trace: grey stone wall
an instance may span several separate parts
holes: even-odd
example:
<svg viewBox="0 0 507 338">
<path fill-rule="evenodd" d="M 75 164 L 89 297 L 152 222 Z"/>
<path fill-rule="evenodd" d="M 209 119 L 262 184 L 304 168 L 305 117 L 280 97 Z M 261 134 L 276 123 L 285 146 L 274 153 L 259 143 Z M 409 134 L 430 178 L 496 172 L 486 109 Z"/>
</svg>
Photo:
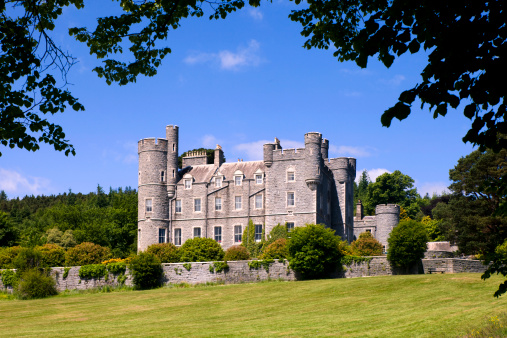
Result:
<svg viewBox="0 0 507 338">
<path fill-rule="evenodd" d="M 477 260 L 462 259 L 456 258 L 438 258 L 436 259 L 423 259 L 422 261 L 424 273 L 429 273 L 429 268 L 438 269 L 444 269 L 446 273 L 450 273 L 473 272 L 482 273 L 488 268 L 481 261 Z"/>
</svg>

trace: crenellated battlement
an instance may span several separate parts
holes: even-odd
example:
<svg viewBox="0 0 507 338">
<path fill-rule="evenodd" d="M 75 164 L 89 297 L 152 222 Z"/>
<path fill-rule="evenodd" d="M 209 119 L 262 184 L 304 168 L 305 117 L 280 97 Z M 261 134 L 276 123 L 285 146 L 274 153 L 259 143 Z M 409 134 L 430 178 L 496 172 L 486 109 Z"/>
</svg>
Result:
<svg viewBox="0 0 507 338">
<path fill-rule="evenodd" d="M 286 160 L 297 159 L 301 159 L 305 158 L 306 153 L 307 153 L 305 148 L 290 148 L 292 149 L 287 149 L 273 150 L 273 158 L 272 156 L 273 161 Z"/>
<path fill-rule="evenodd" d="M 206 151 L 202 150 L 200 151 L 193 151 L 187 152 L 184 158 L 197 157 L 207 156 Z"/>
<path fill-rule="evenodd" d="M 314 143 L 319 145 L 320 146 L 322 142 L 322 134 L 318 132 L 309 132 L 304 135 L 305 142 L 305 146 L 307 144 Z"/>
<path fill-rule="evenodd" d="M 138 153 L 145 151 L 160 151 L 167 152 L 168 143 L 167 139 L 159 138 L 144 138 L 146 139 L 141 139 L 138 143 Z"/>
<path fill-rule="evenodd" d="M 375 211 L 376 215 L 383 214 L 399 214 L 400 212 L 400 206 L 396 204 L 379 204 L 381 205 L 377 205 Z"/>
</svg>

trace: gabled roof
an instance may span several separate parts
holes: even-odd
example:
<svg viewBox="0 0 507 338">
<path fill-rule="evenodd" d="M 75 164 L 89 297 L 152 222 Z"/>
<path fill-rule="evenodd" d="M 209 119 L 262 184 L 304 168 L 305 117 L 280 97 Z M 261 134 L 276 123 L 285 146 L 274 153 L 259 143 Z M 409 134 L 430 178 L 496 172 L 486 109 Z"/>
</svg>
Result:
<svg viewBox="0 0 507 338">
<path fill-rule="evenodd" d="M 226 180 L 232 180 L 234 176 L 236 171 L 241 171 L 246 179 L 253 179 L 255 173 L 259 170 L 265 172 L 266 169 L 263 161 L 250 161 L 246 162 L 227 162 L 222 164 L 219 169 L 220 173 L 224 175 Z"/>
<path fill-rule="evenodd" d="M 186 176 L 186 174 L 190 174 L 191 175 L 193 179 L 193 183 L 198 183 L 209 182 L 211 178 L 215 172 L 215 168 L 213 164 L 208 164 L 206 165 L 197 165 L 189 167 L 186 167 L 184 172 Z"/>
</svg>

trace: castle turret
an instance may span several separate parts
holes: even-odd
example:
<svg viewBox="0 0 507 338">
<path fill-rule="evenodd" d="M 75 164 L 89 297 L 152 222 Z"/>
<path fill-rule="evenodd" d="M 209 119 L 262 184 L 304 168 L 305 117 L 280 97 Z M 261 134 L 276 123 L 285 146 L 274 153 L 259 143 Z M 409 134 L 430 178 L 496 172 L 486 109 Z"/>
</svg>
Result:
<svg viewBox="0 0 507 338">
<path fill-rule="evenodd" d="M 376 216 L 376 224 L 377 228 L 376 233 L 376 239 L 380 242 L 385 246 L 385 250 L 389 249 L 387 240 L 391 231 L 399 222 L 400 206 L 395 204 L 383 204 L 381 205 L 377 205 L 375 210 Z"/>
<path fill-rule="evenodd" d="M 167 194 L 169 198 L 173 198 L 175 194 L 175 187 L 178 180 L 178 148 L 179 128 L 178 126 L 168 125 L 166 128 L 167 150 Z"/>
<path fill-rule="evenodd" d="M 305 180 L 308 186 L 311 190 L 315 190 L 320 180 L 320 172 L 321 154 L 322 134 L 315 132 L 311 132 L 304 135 L 305 140 L 306 158 L 306 166 L 307 168 Z"/>
<path fill-rule="evenodd" d="M 343 237 L 350 242 L 353 240 L 353 212 L 354 208 L 353 201 L 354 196 L 353 188 L 353 184 L 356 174 L 356 159 L 352 158 L 340 157 L 342 158 L 333 158 L 329 160 L 328 167 L 332 170 L 338 197 L 339 208 L 341 216 L 339 221 L 343 222 Z"/>
<path fill-rule="evenodd" d="M 263 145 L 263 157 L 264 163 L 268 168 L 271 167 L 271 166 L 273 162 L 273 152 L 275 149 L 275 144 L 269 143 Z"/>
<path fill-rule="evenodd" d="M 363 207 L 361 199 L 360 201 L 359 199 L 356 205 L 356 214 L 354 220 L 358 220 L 359 221 L 363 219 Z"/>
<path fill-rule="evenodd" d="M 140 140 L 138 144 L 139 164 L 139 175 L 138 182 L 139 186 L 138 195 L 138 250 L 143 251 L 161 237 L 167 240 L 168 232 L 168 204 L 167 185 L 168 177 L 167 173 L 168 153 L 168 141 L 164 139 L 149 138 Z"/>
</svg>

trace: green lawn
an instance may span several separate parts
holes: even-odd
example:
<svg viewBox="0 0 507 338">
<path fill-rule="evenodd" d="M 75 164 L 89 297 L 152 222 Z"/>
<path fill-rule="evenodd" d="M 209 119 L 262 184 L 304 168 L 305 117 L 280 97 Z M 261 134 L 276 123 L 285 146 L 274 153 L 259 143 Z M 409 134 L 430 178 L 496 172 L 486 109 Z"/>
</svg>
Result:
<svg viewBox="0 0 507 338">
<path fill-rule="evenodd" d="M 34 301 L 0 300 L 0 336 L 105 336 L 109 335 L 136 336 L 305 336 L 323 335 L 388 337 L 436 337 L 449 336 L 454 337 L 485 325 L 490 317 L 507 312 L 507 296 L 497 299 L 491 296 L 502 279 L 495 277 L 485 282 L 480 279 L 480 274 L 435 274 L 430 275 L 392 276 L 364 278 L 290 282 L 278 282 L 190 288 L 162 288 L 157 290 L 87 294 L 56 297 Z"/>
</svg>

